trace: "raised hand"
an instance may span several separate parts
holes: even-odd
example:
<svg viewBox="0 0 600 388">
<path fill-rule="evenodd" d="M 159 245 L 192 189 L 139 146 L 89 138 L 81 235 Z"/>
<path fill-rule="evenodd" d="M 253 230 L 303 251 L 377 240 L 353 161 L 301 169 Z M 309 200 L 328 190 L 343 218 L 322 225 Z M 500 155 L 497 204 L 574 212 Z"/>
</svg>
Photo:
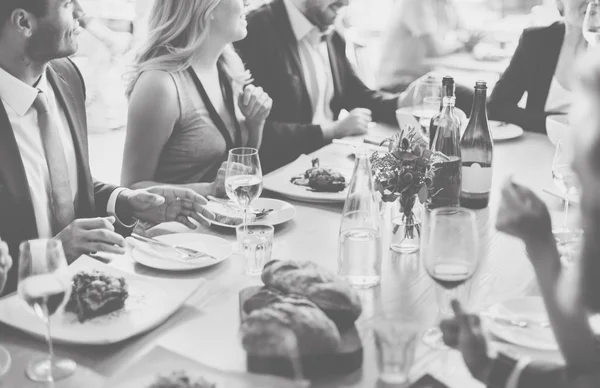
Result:
<svg viewBox="0 0 600 388">
<path fill-rule="evenodd" d="M 246 123 L 252 126 L 250 127 L 259 125 L 261 130 L 263 125 L 270 113 L 273 101 L 266 92 L 263 91 L 262 87 L 256 87 L 253 85 L 247 85 L 244 90 L 240 95 L 238 101 L 238 105 L 242 113 L 246 119 Z"/>
</svg>

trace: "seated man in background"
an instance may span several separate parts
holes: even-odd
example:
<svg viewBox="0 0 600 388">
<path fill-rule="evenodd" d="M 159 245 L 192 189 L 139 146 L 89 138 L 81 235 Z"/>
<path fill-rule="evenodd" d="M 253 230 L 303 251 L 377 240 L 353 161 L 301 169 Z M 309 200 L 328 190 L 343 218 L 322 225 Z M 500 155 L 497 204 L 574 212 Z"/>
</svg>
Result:
<svg viewBox="0 0 600 388">
<path fill-rule="evenodd" d="M 464 28 L 452 0 L 397 0 L 393 6 L 387 25 L 383 30 L 379 50 L 380 55 L 376 60 L 375 84 L 377 88 L 392 92 L 400 92 L 406 89 L 415 80 L 433 70 L 424 61 L 428 58 L 445 56 L 463 50 L 471 51 L 481 38 L 479 34 L 467 32 Z M 471 108 L 473 93 L 471 87 L 456 86 L 457 107 L 468 113 Z"/>
<path fill-rule="evenodd" d="M 79 71 L 67 57 L 76 51 L 79 28 L 74 8 L 77 2 L 62 0 L 1 0 L 0 5 L 0 138 L 0 235 L 8 244 L 11 256 L 17 259 L 19 244 L 24 240 L 53 237 L 61 241 L 69 264 L 83 254 L 101 251 L 115 253 L 124 253 L 125 241 L 112 224 L 117 221 L 122 233 L 128 233 L 138 219 L 153 223 L 177 221 L 194 228 L 188 216 L 200 221 L 199 211 L 211 216 L 204 208 L 207 200 L 190 190 L 167 187 L 158 187 L 134 191 L 94 181 L 89 168 L 85 106 L 85 87 Z M 9 272 L 5 294 L 16 289 L 18 262 Z"/>
<path fill-rule="evenodd" d="M 248 14 L 248 36 L 235 44 L 254 80 L 254 84 L 263 88 L 273 100 L 273 106 L 264 129 L 263 143 L 261 147 L 261 161 L 265 170 L 270 171 L 291 162 L 302 154 L 314 151 L 335 138 L 366 134 L 368 125 L 371 120 L 395 124 L 395 110 L 399 107 L 412 103 L 411 90 L 400 96 L 370 90 L 355 74 L 345 54 L 345 43 L 341 37 L 332 27 L 340 9 L 347 5 L 348 0 L 275 0 L 262 6 Z M 345 118 L 338 120 L 338 116 L 342 108 L 350 112 Z"/>
</svg>

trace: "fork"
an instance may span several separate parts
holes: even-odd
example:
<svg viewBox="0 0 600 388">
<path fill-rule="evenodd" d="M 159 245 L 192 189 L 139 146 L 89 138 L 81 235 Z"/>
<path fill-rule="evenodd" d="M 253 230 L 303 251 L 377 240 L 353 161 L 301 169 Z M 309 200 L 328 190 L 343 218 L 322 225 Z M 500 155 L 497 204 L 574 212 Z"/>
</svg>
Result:
<svg viewBox="0 0 600 388">
<path fill-rule="evenodd" d="M 491 313 L 484 312 L 479 315 L 489 318 L 498 323 L 506 325 L 515 326 L 521 328 L 528 328 L 532 326 L 538 326 L 542 328 L 546 328 L 550 327 L 550 322 L 546 321 L 537 322 L 519 319 L 514 319 L 506 317 L 495 315 Z"/>
</svg>

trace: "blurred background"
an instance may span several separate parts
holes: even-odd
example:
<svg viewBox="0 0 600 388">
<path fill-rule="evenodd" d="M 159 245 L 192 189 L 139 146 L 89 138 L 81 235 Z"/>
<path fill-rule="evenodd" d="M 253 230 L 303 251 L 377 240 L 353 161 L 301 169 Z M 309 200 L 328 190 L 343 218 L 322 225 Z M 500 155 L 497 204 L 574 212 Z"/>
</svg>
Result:
<svg viewBox="0 0 600 388">
<path fill-rule="evenodd" d="M 86 13 L 107 28 L 107 33 L 95 34 L 85 31 L 80 36 L 79 50 L 73 59 L 80 68 L 86 81 L 88 125 L 90 136 L 90 149 L 93 171 L 97 179 L 118 183 L 127 116 L 127 101 L 124 95 L 124 88 L 128 65 L 136 53 L 135 47 L 146 35 L 146 17 L 153 0 L 80 0 Z M 458 53 L 454 55 L 431 58 L 429 65 L 435 71 L 450 74 L 465 84 L 471 84 L 480 79 L 489 82 L 489 91 L 509 62 L 523 29 L 529 26 L 548 25 L 560 17 L 556 8 L 555 0 L 451 0 L 459 15 L 465 30 L 482 32 L 482 38 L 470 52 Z M 397 1 L 423 1 L 419 0 L 350 0 L 350 5 L 346 8 L 336 24 L 338 30 L 346 39 L 348 57 L 358 73 L 367 85 L 375 87 L 376 64 L 382 40 L 382 34 L 388 27 Z M 260 6 L 265 0 L 253 0 L 249 8 Z"/>
</svg>

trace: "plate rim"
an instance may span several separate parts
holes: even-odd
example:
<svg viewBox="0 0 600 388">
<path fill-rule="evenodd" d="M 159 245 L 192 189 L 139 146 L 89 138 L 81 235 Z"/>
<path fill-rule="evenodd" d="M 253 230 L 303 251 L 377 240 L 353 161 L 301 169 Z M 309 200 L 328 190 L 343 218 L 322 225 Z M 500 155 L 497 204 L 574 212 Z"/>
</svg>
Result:
<svg viewBox="0 0 600 388">
<path fill-rule="evenodd" d="M 499 120 L 488 120 L 488 123 L 505 123 L 508 125 L 513 126 L 518 129 L 516 129 L 514 134 L 507 136 L 495 137 L 493 136 L 493 132 L 494 131 L 490 130 L 492 133 L 492 137 L 494 141 L 499 141 L 510 140 L 518 138 L 524 135 L 525 132 L 522 127 L 519 126 L 515 124 Z"/>
<path fill-rule="evenodd" d="M 293 215 L 288 219 L 274 223 L 270 223 L 264 222 L 263 223 L 273 226 L 276 226 L 281 225 L 290 221 L 295 218 L 295 217 L 297 213 L 296 207 L 292 204 L 288 202 L 279 199 L 273 198 L 263 197 L 261 197 L 256 200 L 266 200 L 280 202 L 290 206 L 293 210 Z M 231 229 L 235 229 L 238 225 L 229 225 L 214 221 L 211 221 L 211 226 L 213 225 L 217 225 L 217 226 Z"/>
</svg>

